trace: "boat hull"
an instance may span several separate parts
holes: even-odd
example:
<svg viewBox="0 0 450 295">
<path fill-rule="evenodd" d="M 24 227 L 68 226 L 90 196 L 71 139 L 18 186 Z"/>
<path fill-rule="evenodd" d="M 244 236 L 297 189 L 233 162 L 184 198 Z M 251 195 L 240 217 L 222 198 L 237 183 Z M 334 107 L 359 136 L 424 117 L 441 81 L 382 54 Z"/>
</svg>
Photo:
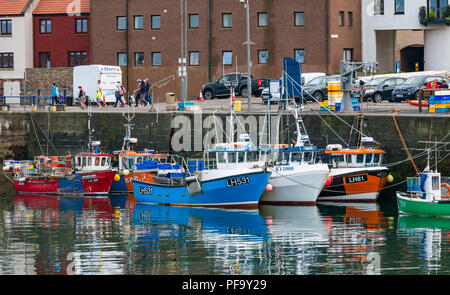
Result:
<svg viewBox="0 0 450 295">
<path fill-rule="evenodd" d="M 153 178 L 155 177 L 155 173 L 140 171 L 136 171 L 138 172 L 133 172 L 127 175 L 122 174 L 118 174 L 120 175 L 120 179 L 118 182 L 114 181 L 111 186 L 110 193 L 118 194 L 129 193 L 133 193 L 133 188 L 132 181 L 137 180 L 145 182 L 153 182 Z"/>
<path fill-rule="evenodd" d="M 329 172 L 328 166 L 324 163 L 323 165 L 299 166 L 289 171 L 289 166 L 274 167 L 269 182 L 272 186 L 272 191 L 269 192 L 265 191 L 260 201 L 260 204 L 277 205 L 315 205 L 318 197 L 326 182 Z"/>
<path fill-rule="evenodd" d="M 105 195 L 108 194 L 116 172 L 112 171 L 104 171 L 102 172 L 95 172 L 83 173 L 72 175 L 68 175 L 61 177 L 40 177 L 28 179 L 22 181 L 18 180 L 14 180 L 14 185 L 17 193 L 28 194 L 42 194 L 46 195 L 65 194 Z"/>
<path fill-rule="evenodd" d="M 133 181 L 133 189 L 136 202 L 142 204 L 161 204 L 175 206 L 209 207 L 222 208 L 237 208 L 254 209 L 258 207 L 259 200 L 267 184 L 270 173 L 261 170 L 260 172 L 248 173 L 237 175 L 213 178 L 209 177 L 210 179 L 201 181 L 201 191 L 196 194 L 189 194 L 187 185 L 173 186 L 161 185 L 156 183 L 152 183 L 139 181 Z"/>
<path fill-rule="evenodd" d="M 412 199 L 406 196 L 402 192 L 397 192 L 397 200 L 399 213 L 403 214 L 412 215 L 416 215 L 438 217 L 450 217 L 450 201 L 442 201 L 438 202 L 434 201 L 419 199 Z"/>
<path fill-rule="evenodd" d="M 368 168 L 332 168 L 330 172 L 331 184 L 323 189 L 317 200 L 322 201 L 351 202 L 376 202 L 379 193 L 386 183 L 386 179 L 389 173 L 389 169 L 385 167 L 370 167 Z"/>
</svg>

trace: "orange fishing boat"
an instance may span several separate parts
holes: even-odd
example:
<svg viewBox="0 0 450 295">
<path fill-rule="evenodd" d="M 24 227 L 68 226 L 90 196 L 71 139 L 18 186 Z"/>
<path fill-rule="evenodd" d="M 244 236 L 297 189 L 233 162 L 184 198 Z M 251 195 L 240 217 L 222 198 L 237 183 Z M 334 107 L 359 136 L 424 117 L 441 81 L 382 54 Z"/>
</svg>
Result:
<svg viewBox="0 0 450 295">
<path fill-rule="evenodd" d="M 382 149 L 376 148 L 367 148 L 362 146 L 357 148 L 344 148 L 340 145 L 327 145 L 325 152 L 330 168 L 330 172 L 329 176 L 331 180 L 330 184 L 323 189 L 318 198 L 318 201 L 367 202 L 375 202 L 379 194 L 380 190 L 384 187 L 390 170 L 382 165 L 383 157 L 385 153 Z"/>
</svg>

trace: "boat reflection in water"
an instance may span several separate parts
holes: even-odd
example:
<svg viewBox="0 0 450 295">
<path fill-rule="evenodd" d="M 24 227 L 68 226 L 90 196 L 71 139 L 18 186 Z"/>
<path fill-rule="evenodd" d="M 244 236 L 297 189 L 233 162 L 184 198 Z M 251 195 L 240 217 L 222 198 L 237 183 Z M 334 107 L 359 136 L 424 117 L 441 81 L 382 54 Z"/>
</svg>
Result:
<svg viewBox="0 0 450 295">
<path fill-rule="evenodd" d="M 250 257 L 254 257 L 255 252 L 261 252 L 268 234 L 268 230 L 264 219 L 257 210 L 216 209 L 210 208 L 178 207 L 158 205 L 137 204 L 134 210 L 133 219 L 134 228 L 136 233 L 136 246 L 135 253 L 142 255 L 142 259 L 149 269 L 148 274 L 155 274 L 161 273 L 170 274 L 181 274 L 204 273 L 221 274 L 226 273 L 253 274 L 255 264 L 246 260 Z M 198 264 L 199 270 L 192 266 Z M 172 249 L 176 243 L 176 249 Z"/>
<path fill-rule="evenodd" d="M 122 263 L 124 253 L 115 244 L 111 236 L 115 216 L 109 198 L 105 197 L 88 197 L 81 195 L 63 196 L 30 195 L 16 194 L 14 201 L 14 226 L 20 228 L 26 235 L 36 231 L 40 233 L 40 237 L 33 246 L 35 260 L 30 268 L 32 269 L 31 273 L 42 274 L 124 274 Z M 63 229 L 70 229 L 69 236 Z"/>
<path fill-rule="evenodd" d="M 427 274 L 436 274 L 441 268 L 441 266 L 447 264 L 440 261 L 447 256 L 442 254 L 441 251 L 442 245 L 449 244 L 450 240 L 449 232 L 450 228 L 450 219 L 446 218 L 438 218 L 419 216 L 400 215 L 398 219 L 398 236 L 406 236 L 406 239 L 408 247 L 416 247 L 420 250 L 421 267 L 422 271 Z"/>
</svg>

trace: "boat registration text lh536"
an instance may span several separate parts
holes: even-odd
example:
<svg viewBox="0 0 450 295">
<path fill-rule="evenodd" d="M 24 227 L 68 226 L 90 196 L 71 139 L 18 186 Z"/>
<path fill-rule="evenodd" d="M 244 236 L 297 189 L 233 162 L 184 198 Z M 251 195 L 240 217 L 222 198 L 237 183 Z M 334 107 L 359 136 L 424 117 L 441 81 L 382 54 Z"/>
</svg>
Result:
<svg viewBox="0 0 450 295">
<path fill-rule="evenodd" d="M 233 186 L 237 186 L 247 184 L 251 181 L 250 180 L 248 176 L 239 178 L 231 179 L 227 179 L 226 181 L 226 185 L 229 187 Z"/>
</svg>

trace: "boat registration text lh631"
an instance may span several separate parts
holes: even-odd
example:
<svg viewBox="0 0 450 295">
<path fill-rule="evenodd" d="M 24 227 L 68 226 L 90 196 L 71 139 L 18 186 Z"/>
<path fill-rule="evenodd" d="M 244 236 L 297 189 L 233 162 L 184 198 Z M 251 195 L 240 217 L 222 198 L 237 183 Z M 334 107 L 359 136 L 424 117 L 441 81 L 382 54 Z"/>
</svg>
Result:
<svg viewBox="0 0 450 295">
<path fill-rule="evenodd" d="M 229 187 L 233 186 L 237 186 L 247 184 L 251 181 L 250 180 L 248 176 L 239 178 L 231 179 L 227 179 L 226 181 L 226 185 Z"/>
</svg>

